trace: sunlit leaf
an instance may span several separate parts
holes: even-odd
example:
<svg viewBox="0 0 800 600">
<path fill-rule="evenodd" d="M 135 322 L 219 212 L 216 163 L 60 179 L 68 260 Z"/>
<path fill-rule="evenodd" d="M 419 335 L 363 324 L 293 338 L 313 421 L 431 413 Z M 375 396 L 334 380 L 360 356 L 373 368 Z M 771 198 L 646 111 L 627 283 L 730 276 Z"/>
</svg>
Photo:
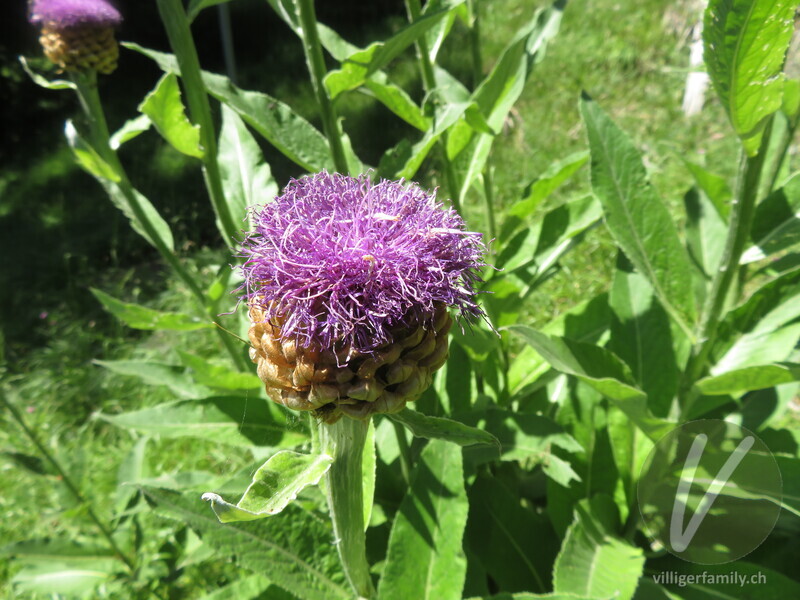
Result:
<svg viewBox="0 0 800 600">
<path fill-rule="evenodd" d="M 139 106 L 139 110 L 149 118 L 159 132 L 175 149 L 184 154 L 197 158 L 203 158 L 204 152 L 200 145 L 200 129 L 189 121 L 182 103 L 177 76 L 171 73 L 166 73 L 159 81 L 155 88 L 148 94 Z"/>
<path fill-rule="evenodd" d="M 165 330 L 188 331 L 212 327 L 211 322 L 206 322 L 182 313 L 157 311 L 137 304 L 123 302 L 95 288 L 90 288 L 92 293 L 108 311 L 131 328 L 147 330 Z"/>
<path fill-rule="evenodd" d="M 765 119 L 781 107 L 784 81 L 783 65 L 794 27 L 793 18 L 797 3 L 792 0 L 711 0 L 706 10 L 703 27 L 704 57 L 708 73 L 736 132 L 740 137 L 748 154 L 752 156 L 756 154 L 761 140 Z"/>
</svg>

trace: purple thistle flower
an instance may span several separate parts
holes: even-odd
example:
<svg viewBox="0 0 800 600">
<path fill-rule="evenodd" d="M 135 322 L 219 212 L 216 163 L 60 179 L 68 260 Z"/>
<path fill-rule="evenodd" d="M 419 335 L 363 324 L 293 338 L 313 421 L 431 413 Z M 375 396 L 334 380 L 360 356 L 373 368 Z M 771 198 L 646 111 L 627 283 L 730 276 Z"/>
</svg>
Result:
<svg viewBox="0 0 800 600">
<path fill-rule="evenodd" d="M 289 182 L 281 197 L 254 212 L 255 229 L 242 242 L 244 299 L 263 308 L 266 319 L 280 323 L 281 337 L 308 348 L 345 348 L 368 353 L 391 341 L 391 330 L 399 326 L 432 325 L 437 305 L 456 306 L 464 317 L 471 318 L 485 314 L 475 302 L 475 286 L 485 250 L 480 234 L 466 231 L 462 218 L 414 183 L 383 181 L 374 185 L 365 175 L 358 178 L 324 172 Z"/>
<path fill-rule="evenodd" d="M 123 21 L 119 11 L 106 0 L 32 0 L 28 19 L 31 24 L 40 25 L 54 29 L 63 29 L 80 26 L 115 27 Z"/>
</svg>

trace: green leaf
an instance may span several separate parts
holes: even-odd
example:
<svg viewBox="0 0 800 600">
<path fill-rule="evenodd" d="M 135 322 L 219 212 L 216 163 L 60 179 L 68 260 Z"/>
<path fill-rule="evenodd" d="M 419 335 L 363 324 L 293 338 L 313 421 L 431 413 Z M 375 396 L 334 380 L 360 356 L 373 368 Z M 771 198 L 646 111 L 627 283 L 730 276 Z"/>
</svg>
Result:
<svg viewBox="0 0 800 600">
<path fill-rule="evenodd" d="M 256 600 L 268 598 L 271 600 L 291 600 L 295 597 L 274 585 L 266 578 L 258 574 L 240 577 L 233 582 L 199 598 L 199 600 Z"/>
<path fill-rule="evenodd" d="M 113 576 L 125 569 L 124 564 L 107 549 L 82 545 L 67 539 L 55 539 L 51 540 L 30 540 L 9 544 L 0 548 L 0 556 L 10 556 L 18 566 L 22 567 L 11 580 L 11 584 L 18 590 L 42 594 L 87 594 L 94 591 L 99 586 L 110 581 Z"/>
<path fill-rule="evenodd" d="M 117 483 L 115 505 L 117 512 L 121 512 L 125 510 L 129 502 L 139 491 L 136 487 L 124 484 L 139 483 L 150 476 L 150 471 L 146 453 L 149 439 L 146 435 L 138 439 L 120 463 L 117 472 Z"/>
<path fill-rule="evenodd" d="M 800 518 L 800 458 L 780 455 L 776 455 L 775 458 L 782 476 L 783 486 L 781 501 L 781 506 L 795 515 Z"/>
<path fill-rule="evenodd" d="M 187 9 L 187 16 L 190 22 L 194 20 L 201 11 L 206 8 L 231 1 L 232 0 L 191 0 L 191 1 Z"/>
<path fill-rule="evenodd" d="M 259 389 L 264 385 L 256 374 L 240 372 L 224 366 L 213 364 L 198 356 L 178 350 L 178 353 L 183 364 L 192 370 L 194 379 L 199 384 L 213 388 L 220 388 L 226 390 L 238 390 Z"/>
<path fill-rule="evenodd" d="M 385 565 L 378 589 L 378 597 L 382 600 L 433 599 L 440 600 L 460 600 L 467 566 L 462 547 L 462 538 L 467 519 L 468 505 L 463 478 L 461 448 L 441 440 L 433 440 L 423 450 L 411 476 L 410 488 L 403 500 L 394 521 L 389 539 Z"/>
<path fill-rule="evenodd" d="M 751 230 L 751 235 L 754 245 L 743 253 L 739 264 L 748 264 L 765 258 L 800 243 L 800 174 L 796 174 L 781 188 L 771 194 L 757 206 Z"/>
<path fill-rule="evenodd" d="M 248 448 L 253 446 L 282 447 L 292 447 L 307 441 L 307 435 L 303 431 L 289 429 L 285 414 L 264 399 L 232 396 L 165 403 L 153 407 L 116 415 L 100 414 L 101 418 L 117 426 L 168 438 L 190 437 Z"/>
<path fill-rule="evenodd" d="M 380 73 L 377 73 L 364 83 L 365 88 L 371 92 L 374 97 L 396 115 L 414 127 L 424 132 L 428 129 L 429 121 L 424 115 L 422 110 L 408 95 L 403 89 L 389 82 L 387 78 Z"/>
<path fill-rule="evenodd" d="M 226 105 L 222 104 L 222 127 L 219 140 L 218 159 L 224 192 L 234 223 L 242 223 L 245 229 L 248 216 L 248 209 L 266 204 L 274 199 L 278 193 L 278 187 L 272 175 L 270 167 L 264 160 L 260 147 L 238 115 Z"/>
<path fill-rule="evenodd" d="M 328 144 L 324 136 L 307 121 L 298 115 L 287 105 L 264 93 L 243 90 L 235 86 L 227 77 L 203 71 L 202 76 L 204 85 L 209 93 L 235 111 L 243 120 L 292 161 L 309 171 L 334 170 Z M 162 70 L 179 75 L 180 71 L 176 60 L 173 55 L 146 49 L 136 44 L 124 43 L 125 47 L 138 52 L 154 60 Z"/>
<path fill-rule="evenodd" d="M 71 120 L 67 120 L 65 124 L 65 136 L 72 151 L 79 165 L 86 171 L 99 180 L 105 180 L 117 183 L 121 181 L 121 176 L 100 154 L 88 141 L 80 135 Z"/>
<path fill-rule="evenodd" d="M 177 77 L 174 73 L 166 73 L 138 107 L 139 111 L 147 116 L 162 136 L 177 150 L 186 155 L 201 159 L 205 155 L 200 143 L 200 131 L 198 126 L 192 125 L 187 116 L 182 102 Z"/>
<path fill-rule="evenodd" d="M 729 186 L 724 178 L 709 171 L 703 167 L 689 161 L 684 158 L 683 162 L 694 178 L 697 185 L 705 194 L 711 202 L 722 220 L 727 223 L 728 216 L 730 212 L 732 193 Z"/>
<path fill-rule="evenodd" d="M 340 69 L 329 72 L 323 81 L 332 99 L 336 98 L 342 92 L 356 89 L 365 83 L 372 75 L 388 65 L 391 61 L 449 13 L 451 9 L 444 9 L 425 15 L 408 25 L 386 41 L 374 43 L 364 50 L 359 50 L 344 60 Z"/>
<path fill-rule="evenodd" d="M 669 413 L 673 399 L 678 390 L 680 372 L 674 346 L 672 330 L 667 314 L 656 301 L 652 287 L 646 278 L 635 272 L 624 255 L 620 254 L 617 260 L 617 267 L 609 297 L 613 317 L 611 325 L 611 338 L 607 347 L 618 356 L 630 367 L 634 380 L 647 395 L 649 408 L 656 415 L 665 416 Z"/>
<path fill-rule="evenodd" d="M 462 446 L 467 446 L 475 444 L 495 445 L 499 450 L 499 442 L 493 435 L 487 432 L 447 418 L 427 416 L 405 407 L 401 412 L 386 415 L 390 419 L 403 425 L 416 437 L 444 440 Z"/>
<path fill-rule="evenodd" d="M 771 364 L 746 367 L 703 378 L 694 384 L 699 391 L 707 395 L 739 395 L 745 392 L 767 388 L 782 384 L 800 381 L 800 364 L 786 363 Z"/>
<path fill-rule="evenodd" d="M 362 490 L 364 510 L 364 524 L 365 530 L 369 527 L 372 514 L 375 494 L 377 459 L 375 437 L 375 425 L 373 420 L 370 420 L 363 451 L 362 460 Z"/>
<path fill-rule="evenodd" d="M 505 49 L 492 70 L 474 92 L 472 99 L 477 105 L 484 116 L 489 128 L 494 131 L 500 131 L 509 112 L 523 91 L 525 83 L 534 66 L 543 60 L 548 45 L 558 32 L 566 0 L 558 0 L 546 9 L 535 12 L 532 19 L 520 29 Z M 458 197 L 462 202 L 473 183 L 483 170 L 495 137 L 485 133 L 478 133 L 464 151 L 460 153 L 456 165 L 463 174 Z"/>
<path fill-rule="evenodd" d="M 664 308 L 692 341 L 693 327 L 696 316 L 693 289 L 686 283 L 691 280 L 691 265 L 668 211 L 650 184 L 639 153 L 631 141 L 592 100 L 584 96 L 579 104 L 587 130 L 591 154 L 591 178 L 593 191 L 603 205 L 607 227 L 616 241 L 636 268 L 649 280 Z"/>
<path fill-rule="evenodd" d="M 111 135 L 109 142 L 109 146 L 114 150 L 118 150 L 123 144 L 141 134 L 149 129 L 152 123 L 150 119 L 147 115 L 139 115 L 138 117 L 128 120 L 121 128 Z"/>
<path fill-rule="evenodd" d="M 163 385 L 167 387 L 177 396 L 181 398 L 198 398 L 210 395 L 211 391 L 207 388 L 196 383 L 186 371 L 185 367 L 152 362 L 131 360 L 109 361 L 94 360 L 93 363 L 103 367 L 117 374 L 136 377 L 148 385 Z"/>
<path fill-rule="evenodd" d="M 576 520 L 569 528 L 554 566 L 554 590 L 560 593 L 571 593 L 593 597 L 612 597 L 622 600 L 630 600 L 633 596 L 639 579 L 642 575 L 645 560 L 642 550 L 610 534 L 601 516 L 584 508 L 578 507 Z"/>
<path fill-rule="evenodd" d="M 162 312 L 132 303 L 125 303 L 95 288 L 90 288 L 91 292 L 104 307 L 109 312 L 132 328 L 146 330 L 162 330 L 189 331 L 212 327 L 211 322 L 204 322 L 198 319 L 182 313 L 168 312 Z"/>
<path fill-rule="evenodd" d="M 486 410 L 486 430 L 496 436 L 501 446 L 501 460 L 520 461 L 525 469 L 540 465 L 547 476 L 565 486 L 572 480 L 581 481 L 579 477 L 568 463 L 553 453 L 553 448 L 559 448 L 567 452 L 583 452 L 584 448 L 558 424 L 544 416 L 526 413 L 514 412 L 498 409 Z M 496 458 L 495 452 L 477 448 L 470 448 L 465 451 L 465 455 L 473 465 L 492 460 Z"/>
<path fill-rule="evenodd" d="M 114 205 L 129 219 L 134 230 L 155 247 L 159 249 L 159 245 L 143 225 L 141 217 L 145 217 L 160 240 L 170 251 L 174 251 L 174 242 L 170 228 L 149 200 L 131 186 L 129 182 L 123 180 L 123 174 L 119 172 L 102 157 L 100 152 L 78 133 L 71 121 L 67 120 L 65 131 L 67 140 L 80 166 L 95 177 L 105 190 Z"/>
<path fill-rule="evenodd" d="M 498 478 L 484 474 L 479 476 L 469 491 L 470 513 L 466 534 L 470 549 L 499 588 L 511 592 L 525 590 L 549 590 L 552 586 L 550 581 L 553 563 L 558 552 L 557 537 L 547 517 L 543 514 L 524 506 L 519 498 Z"/>
<path fill-rule="evenodd" d="M 482 598 L 471 598 L 466 600 L 614 600 L 614 596 L 610 596 L 602 598 L 593 596 L 581 596 L 570 593 L 554 593 L 538 594 L 523 592 L 518 593 L 503 593 L 491 596 L 485 596 Z"/>
<path fill-rule="evenodd" d="M 647 396 L 632 384 L 630 371 L 614 354 L 597 346 L 577 342 L 564 338 L 549 336 L 522 325 L 508 326 L 509 331 L 518 336 L 537 351 L 557 370 L 576 377 L 610 399 L 649 437 L 656 441 L 673 428 L 673 424 L 653 416 L 647 406 Z"/>
<path fill-rule="evenodd" d="M 77 90 L 77 86 L 72 81 L 59 79 L 53 80 L 49 80 L 41 75 L 34 72 L 29 66 L 26 58 L 22 56 L 19 56 L 19 60 L 24 70 L 34 83 L 46 89 L 54 90 L 69 89 Z"/>
<path fill-rule="evenodd" d="M 201 499 L 209 502 L 220 522 L 225 523 L 259 519 L 277 514 L 284 510 L 306 486 L 317 485 L 334 460 L 326 454 L 314 455 L 302 454 L 287 450 L 283 450 L 272 456 L 253 475 L 252 482 L 236 506 L 224 501 L 222 497 L 214 493 L 205 493 Z"/>
<path fill-rule="evenodd" d="M 171 517 L 201 533 L 203 541 L 223 553 L 237 556 L 237 561 L 244 567 L 264 577 L 303 600 L 350 600 L 352 596 L 345 584 L 335 547 L 331 542 L 332 530 L 328 522 L 295 506 L 288 506 L 280 519 L 265 519 L 249 522 L 238 522 L 221 525 L 198 497 L 155 488 L 145 487 L 142 492 L 156 505 L 156 511 Z"/>
<path fill-rule="evenodd" d="M 582 151 L 550 164 L 540 176 L 529 185 L 523 198 L 511 206 L 506 213 L 506 218 L 501 229 L 500 238 L 506 240 L 531 217 L 544 200 L 569 179 L 588 161 L 589 156 L 588 152 Z"/>
<path fill-rule="evenodd" d="M 684 195 L 684 206 L 687 214 L 686 233 L 686 238 L 689 254 L 707 280 L 711 280 L 721 264 L 727 233 L 727 225 L 705 193 L 693 187 Z"/>
<path fill-rule="evenodd" d="M 757 154 L 766 118 L 781 108 L 784 82 L 783 65 L 794 28 L 793 19 L 796 3 L 792 0 L 711 0 L 705 13 L 703 32 L 704 44 L 704 55 L 707 71 L 735 130 L 742 140 L 746 151 L 751 156 Z"/>
</svg>

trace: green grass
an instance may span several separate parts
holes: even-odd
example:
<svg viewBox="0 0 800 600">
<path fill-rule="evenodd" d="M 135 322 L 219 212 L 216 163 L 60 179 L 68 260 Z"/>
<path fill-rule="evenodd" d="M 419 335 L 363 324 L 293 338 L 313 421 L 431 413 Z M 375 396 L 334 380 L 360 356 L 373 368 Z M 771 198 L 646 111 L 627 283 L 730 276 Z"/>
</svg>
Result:
<svg viewBox="0 0 800 600">
<path fill-rule="evenodd" d="M 5 240 L 0 286 L 11 292 L 3 308 L 6 366 L 5 387 L 28 421 L 82 483 L 100 516 L 111 520 L 118 467 L 134 442 L 131 436 L 94 417 L 98 411 L 113 413 L 152 405 L 170 398 L 166 389 L 145 388 L 133 379 L 115 376 L 92 364 L 92 359 L 149 359 L 177 363 L 175 347 L 207 356 L 220 354 L 212 334 L 152 334 L 128 331 L 102 312 L 85 289 L 92 284 L 120 297 L 164 309 L 189 309 L 190 297 L 118 217 L 89 177 L 75 170 L 55 129 L 38 133 L 40 144 L 53 143 L 23 170 L 18 166 L 0 173 L 0 219 L 17 224 L 17 236 Z M 679 217 L 683 193 L 692 184 L 680 158 L 703 161 L 714 171 L 729 177 L 735 170 L 735 144 L 719 105 L 711 100 L 702 114 L 689 120 L 679 111 L 688 54 L 684 39 L 664 23 L 664 12 L 671 9 L 674 23 L 693 23 L 669 3 L 652 0 L 624 3 L 613 0 L 574 0 L 568 4 L 560 33 L 533 74 L 492 154 L 499 213 L 519 198 L 525 187 L 552 162 L 587 147 L 577 109 L 578 94 L 586 89 L 646 153 L 649 170 L 665 201 Z M 174 224 L 184 252 L 210 282 L 213 276 L 209 266 L 221 255 L 201 248 L 212 240 L 201 184 L 197 170 L 162 144 L 142 138 L 123 157 L 132 167 L 132 175 Z M 91 535 L 92 526 L 52 474 L 37 475 L 4 458 L 0 462 L 4 484 L 0 502 L 0 538 L 8 542 L 39 537 Z M 590 231 L 582 245 L 563 262 L 563 272 L 539 288 L 526 309 L 527 321 L 539 327 L 566 309 L 608 287 L 616 252 L 603 227 Z M 153 441 L 150 467 L 154 473 L 204 469 L 223 476 L 248 465 L 252 457 L 192 441 Z M 486 71 L 520 22 L 532 12 L 530 0 L 481 1 Z M 345 125 L 365 157 L 375 160 L 382 150 L 370 134 L 386 116 L 371 100 L 353 95 L 352 104 L 342 107 Z M 292 72 L 271 69 L 240 56 L 246 78 L 269 72 L 263 88 L 286 101 L 310 99 L 307 84 Z M 172 598 L 194 597 L 236 574 L 223 562 L 211 568 L 189 567 L 170 586 Z M 6 414 L 1 415 L 0 450 L 35 455 L 34 449 Z M 443 63 L 465 74 L 464 29 L 457 27 L 443 54 Z M 588 192 L 587 171 L 551 200 L 551 205 Z M 483 226 L 478 199 L 470 198 L 465 209 L 475 228 Z M 176 542 L 167 523 L 149 517 L 167 532 L 159 540 L 168 555 Z M 30 239 L 45 235 L 57 250 L 30 249 Z M 406 61 L 395 68 L 395 78 L 406 81 L 415 75 Z M 11 574 L 9 565 L 0 566 L 0 582 Z M 185 203 L 186 190 L 198 196 Z M 439 184 L 435 171 L 428 183 Z"/>
</svg>

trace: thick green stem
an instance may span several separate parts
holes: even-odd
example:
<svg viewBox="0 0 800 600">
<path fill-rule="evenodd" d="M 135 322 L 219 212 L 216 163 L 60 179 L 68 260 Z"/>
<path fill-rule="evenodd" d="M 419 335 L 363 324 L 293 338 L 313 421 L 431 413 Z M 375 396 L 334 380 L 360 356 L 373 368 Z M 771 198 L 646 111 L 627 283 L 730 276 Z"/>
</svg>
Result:
<svg viewBox="0 0 800 600">
<path fill-rule="evenodd" d="M 349 171 L 343 144 L 343 136 L 335 110 L 323 82 L 324 77 L 327 73 L 318 32 L 314 4 L 314 0 L 297 0 L 297 6 L 301 25 L 304 50 L 312 84 L 320 110 L 324 132 L 328 140 L 331 154 L 336 170 L 342 173 L 348 173 Z"/>
<path fill-rule="evenodd" d="M 719 322 L 737 272 L 740 260 L 750 233 L 765 158 L 771 125 L 770 121 L 757 154 L 751 157 L 743 153 L 740 166 L 736 189 L 731 211 L 727 236 L 720 267 L 715 276 L 704 308 L 700 325 L 699 344 L 694 348 L 686 367 L 681 387 L 682 419 L 687 418 L 695 397 L 691 392 L 692 386 L 704 374 L 711 351 L 716 339 Z"/>
<path fill-rule="evenodd" d="M 455 170 L 452 163 L 447 155 L 447 132 L 444 132 L 437 143 L 441 155 L 445 179 L 445 183 L 450 194 L 455 210 L 461 213 L 460 200 L 460 190 Z M 430 52 L 424 35 L 419 37 L 415 45 L 424 89 L 426 94 L 430 94 L 436 87 L 433 65 L 430 59 Z M 421 7 L 420 0 L 404 0 L 410 24 L 421 18 Z"/>
<path fill-rule="evenodd" d="M 96 526 L 108 543 L 110 548 L 131 571 L 135 571 L 135 562 L 123 552 L 114 539 L 111 532 L 94 511 L 90 503 L 84 497 L 69 475 L 50 451 L 38 438 L 34 431 L 29 428 L 22 415 L 16 407 L 0 389 L 0 399 L 25 434 L 43 456 L 54 468 L 67 488 L 73 495 L 79 504 L 86 507 L 86 513 Z"/>
<path fill-rule="evenodd" d="M 362 460 L 369 421 L 360 421 L 344 417 L 332 425 L 319 421 L 317 427 L 320 450 L 333 458 L 333 463 L 325 477 L 325 489 L 337 547 L 344 572 L 353 589 L 359 598 L 374 598 L 375 592 L 366 557 L 364 515 Z"/>
<path fill-rule="evenodd" d="M 157 0 L 158 9 L 172 48 L 180 68 L 189 109 L 192 119 L 200 128 L 200 140 L 204 151 L 203 162 L 205 179 L 214 211 L 220 224 L 225 243 L 229 248 L 234 246 L 241 227 L 235 223 L 225 198 L 217 157 L 217 148 L 214 125 L 206 89 L 203 83 L 198 55 L 191 33 L 189 22 L 180 0 Z"/>
<path fill-rule="evenodd" d="M 203 290 L 163 239 L 142 207 L 139 199 L 116 152 L 109 145 L 110 135 L 101 101 L 99 96 L 95 71 L 74 74 L 73 80 L 76 85 L 79 98 L 86 115 L 89 127 L 88 134 L 95 149 L 119 177 L 118 188 L 125 197 L 134 215 L 164 260 L 187 287 L 195 298 L 202 311 L 214 322 L 217 333 L 237 368 L 244 371 L 248 367 L 239 348 L 229 334 L 222 330 L 214 311 L 207 304 Z"/>
</svg>

